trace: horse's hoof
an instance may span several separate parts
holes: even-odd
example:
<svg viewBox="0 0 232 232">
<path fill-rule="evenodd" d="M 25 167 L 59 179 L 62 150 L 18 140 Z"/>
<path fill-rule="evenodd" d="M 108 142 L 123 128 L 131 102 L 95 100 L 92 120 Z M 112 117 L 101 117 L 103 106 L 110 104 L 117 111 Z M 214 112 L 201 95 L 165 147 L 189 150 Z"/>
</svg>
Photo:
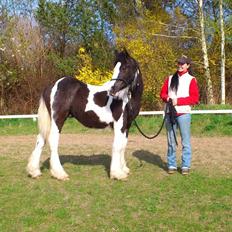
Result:
<svg viewBox="0 0 232 232">
<path fill-rule="evenodd" d="M 110 174 L 110 178 L 113 179 L 122 180 L 126 180 L 128 176 L 128 174 L 124 172 L 117 173 L 113 172 Z"/>
<path fill-rule="evenodd" d="M 56 176 L 52 175 L 52 177 L 58 180 L 63 181 L 68 181 L 69 180 L 69 176 Z"/>
<path fill-rule="evenodd" d="M 34 175 L 29 174 L 30 177 L 34 179 L 39 179 L 39 178 L 42 174 L 41 172 L 40 174 Z"/>
<path fill-rule="evenodd" d="M 69 177 L 70 176 L 66 176 L 61 178 L 56 178 L 61 181 L 66 181 L 70 180 Z"/>
<path fill-rule="evenodd" d="M 69 180 L 69 175 L 65 172 L 64 171 L 59 173 L 60 172 L 54 172 L 52 169 L 51 172 L 52 177 L 56 178 L 57 179 L 62 181 L 66 181 Z"/>
<path fill-rule="evenodd" d="M 35 169 L 27 168 L 28 176 L 30 176 L 30 177 L 35 179 L 40 177 L 42 174 L 40 170 L 39 169 Z"/>
<path fill-rule="evenodd" d="M 126 165 L 125 167 L 124 165 L 123 170 L 128 176 L 130 172 L 130 170 Z"/>
</svg>

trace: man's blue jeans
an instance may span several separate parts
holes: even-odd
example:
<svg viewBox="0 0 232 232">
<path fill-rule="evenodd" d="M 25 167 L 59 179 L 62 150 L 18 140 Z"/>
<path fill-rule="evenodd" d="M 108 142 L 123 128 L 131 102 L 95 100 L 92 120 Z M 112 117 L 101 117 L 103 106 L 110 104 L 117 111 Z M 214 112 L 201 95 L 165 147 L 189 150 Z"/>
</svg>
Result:
<svg viewBox="0 0 232 232">
<path fill-rule="evenodd" d="M 191 134 L 190 130 L 191 124 L 191 115 L 189 114 L 184 114 L 177 117 L 176 118 L 176 123 L 173 127 L 176 134 L 177 128 L 178 127 L 180 131 L 182 147 L 182 168 L 190 168 L 191 164 L 191 159 L 192 155 L 191 148 Z M 167 135 L 168 147 L 167 158 L 168 168 L 177 168 L 176 157 L 176 146 L 175 139 L 174 137 L 169 115 L 167 115 L 165 125 L 166 123 Z"/>
</svg>

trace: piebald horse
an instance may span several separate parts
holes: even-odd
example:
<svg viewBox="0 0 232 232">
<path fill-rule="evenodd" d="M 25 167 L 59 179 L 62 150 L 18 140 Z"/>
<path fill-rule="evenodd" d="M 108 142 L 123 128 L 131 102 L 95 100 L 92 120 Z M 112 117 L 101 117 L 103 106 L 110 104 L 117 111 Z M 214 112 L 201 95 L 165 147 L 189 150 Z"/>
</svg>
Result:
<svg viewBox="0 0 232 232">
<path fill-rule="evenodd" d="M 69 117 L 74 117 L 85 126 L 91 128 L 104 128 L 108 126 L 112 127 L 114 131 L 114 139 L 112 149 L 112 155 L 110 169 L 110 178 L 117 179 L 123 179 L 127 177 L 130 171 L 126 164 L 124 154 L 127 143 L 129 129 L 133 121 L 139 113 L 141 104 L 141 99 L 143 91 L 143 84 L 141 72 L 138 63 L 125 50 L 121 52 L 116 52 L 115 66 L 113 72 L 112 79 L 101 86 L 97 86 L 86 84 L 75 78 L 69 77 L 64 77 L 56 81 L 54 84 L 47 87 L 42 94 L 40 101 L 38 112 L 38 122 L 39 132 L 34 150 L 29 159 L 27 167 L 27 172 L 31 177 L 36 178 L 41 175 L 40 164 L 41 152 L 47 140 L 49 144 L 51 153 L 50 162 L 50 170 L 52 176 L 60 180 L 66 180 L 70 178 L 62 166 L 58 154 L 58 144 L 61 131 L 65 121 Z"/>
</svg>

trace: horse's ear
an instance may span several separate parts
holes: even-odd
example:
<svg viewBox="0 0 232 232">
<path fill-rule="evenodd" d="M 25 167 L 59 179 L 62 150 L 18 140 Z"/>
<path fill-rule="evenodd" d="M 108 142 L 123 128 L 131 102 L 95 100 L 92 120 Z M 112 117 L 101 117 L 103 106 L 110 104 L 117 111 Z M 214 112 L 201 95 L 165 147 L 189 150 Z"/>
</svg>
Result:
<svg viewBox="0 0 232 232">
<path fill-rule="evenodd" d="M 119 53 L 117 49 L 115 49 L 114 52 L 115 57 L 117 57 Z"/>
<path fill-rule="evenodd" d="M 130 57 L 130 56 L 126 48 L 124 46 L 123 51 L 126 57 Z"/>
</svg>

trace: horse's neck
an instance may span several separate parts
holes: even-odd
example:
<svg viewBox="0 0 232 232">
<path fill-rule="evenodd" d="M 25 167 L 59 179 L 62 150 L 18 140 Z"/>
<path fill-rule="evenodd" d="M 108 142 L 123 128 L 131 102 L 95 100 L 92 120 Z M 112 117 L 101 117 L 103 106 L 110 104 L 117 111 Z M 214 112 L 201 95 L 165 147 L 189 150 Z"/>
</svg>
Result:
<svg viewBox="0 0 232 232">
<path fill-rule="evenodd" d="M 110 89 L 114 84 L 115 80 L 110 80 L 108 81 L 102 85 L 102 87 L 108 89 L 106 88 Z"/>
<path fill-rule="evenodd" d="M 106 91 L 111 90 L 109 89 L 113 86 L 114 82 L 110 80 L 110 81 L 105 82 L 104 84 L 99 86 L 100 85 L 94 85 L 88 84 L 88 87 L 91 89 L 96 90 L 96 92 Z"/>
<path fill-rule="evenodd" d="M 135 84 L 134 88 L 131 89 L 131 99 L 134 103 L 136 102 L 140 102 L 142 97 L 143 91 L 143 81 L 141 76 L 140 74 L 137 78 L 137 80 Z"/>
</svg>

